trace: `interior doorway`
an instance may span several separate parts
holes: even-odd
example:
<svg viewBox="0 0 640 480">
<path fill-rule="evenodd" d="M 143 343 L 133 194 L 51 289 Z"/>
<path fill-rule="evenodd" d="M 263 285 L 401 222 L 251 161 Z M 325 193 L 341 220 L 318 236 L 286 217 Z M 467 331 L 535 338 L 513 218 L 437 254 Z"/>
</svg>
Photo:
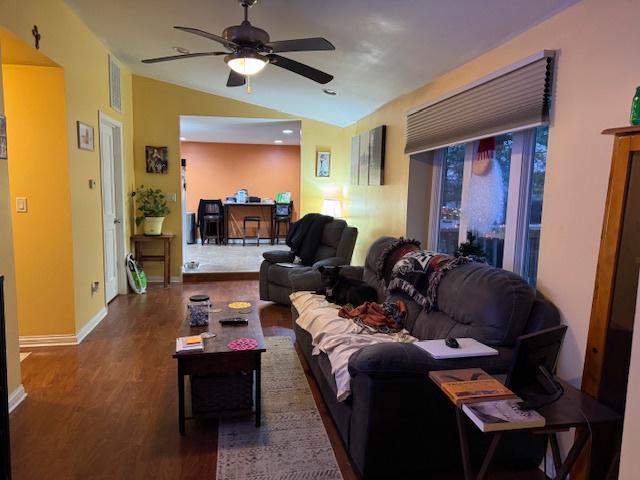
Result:
<svg viewBox="0 0 640 480">
<path fill-rule="evenodd" d="M 204 274 L 245 274 L 242 278 L 257 278 L 264 250 L 287 249 L 284 244 L 286 233 L 291 222 L 297 219 L 300 200 L 300 154 L 301 122 L 297 120 L 249 118 L 182 116 L 180 120 L 184 241 L 183 245 L 184 259 L 183 275 L 189 277 Z M 286 222 L 282 218 L 288 211 L 289 217 Z"/>
<path fill-rule="evenodd" d="M 124 225 L 122 221 L 124 212 L 124 191 L 122 127 L 121 123 L 100 112 L 99 121 L 101 172 L 101 181 L 104 259 L 104 279 L 105 299 L 107 304 L 119 294 L 126 294 L 126 272 L 124 267 L 125 245 L 125 238 Z"/>
</svg>

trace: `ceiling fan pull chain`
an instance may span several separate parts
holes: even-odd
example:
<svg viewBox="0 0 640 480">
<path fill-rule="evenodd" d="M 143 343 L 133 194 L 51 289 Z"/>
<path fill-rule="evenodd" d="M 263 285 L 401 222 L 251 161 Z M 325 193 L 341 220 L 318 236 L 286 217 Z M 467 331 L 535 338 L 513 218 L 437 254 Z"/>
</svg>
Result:
<svg viewBox="0 0 640 480">
<path fill-rule="evenodd" d="M 247 84 L 247 94 L 251 94 L 252 93 L 251 84 L 251 76 L 246 76 Z"/>
</svg>

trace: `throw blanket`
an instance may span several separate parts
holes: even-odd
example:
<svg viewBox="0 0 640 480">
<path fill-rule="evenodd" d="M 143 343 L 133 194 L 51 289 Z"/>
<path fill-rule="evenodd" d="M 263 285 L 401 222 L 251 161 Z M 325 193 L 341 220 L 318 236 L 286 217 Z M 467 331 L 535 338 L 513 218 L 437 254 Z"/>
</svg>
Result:
<svg viewBox="0 0 640 480">
<path fill-rule="evenodd" d="M 327 353 L 331 366 L 331 372 L 334 376 L 337 388 L 336 395 L 338 401 L 344 401 L 350 394 L 350 385 L 351 379 L 348 369 L 348 363 L 351 355 L 366 346 L 379 343 L 398 342 L 412 343 L 417 340 L 405 330 L 390 335 L 381 333 L 367 334 L 362 334 L 362 328 L 349 319 L 341 318 L 338 314 L 339 306 L 328 302 L 324 296 L 307 292 L 299 291 L 291 294 L 290 298 L 299 315 L 295 322 L 312 336 L 313 355 L 318 355 L 322 352 Z"/>
<path fill-rule="evenodd" d="M 286 238 L 286 243 L 291 249 L 294 254 L 301 259 L 301 263 L 308 266 L 312 265 L 322 237 L 323 230 L 325 225 L 333 220 L 333 217 L 314 213 L 308 214 L 292 224 Z"/>
<path fill-rule="evenodd" d="M 404 292 L 412 298 L 416 303 L 430 311 L 437 308 L 437 289 L 442 279 L 446 273 L 460 265 L 468 263 L 473 260 L 467 257 L 453 257 L 449 255 L 420 250 L 409 253 L 397 262 L 392 271 L 392 278 L 387 291 L 399 290 Z"/>
<path fill-rule="evenodd" d="M 344 306 L 339 310 L 338 315 L 343 318 L 351 319 L 360 326 L 363 327 L 363 333 L 396 333 L 402 330 L 407 311 L 406 305 L 403 301 L 399 300 L 394 302 L 386 302 L 382 304 L 371 302 L 366 302 L 358 307 Z"/>
</svg>

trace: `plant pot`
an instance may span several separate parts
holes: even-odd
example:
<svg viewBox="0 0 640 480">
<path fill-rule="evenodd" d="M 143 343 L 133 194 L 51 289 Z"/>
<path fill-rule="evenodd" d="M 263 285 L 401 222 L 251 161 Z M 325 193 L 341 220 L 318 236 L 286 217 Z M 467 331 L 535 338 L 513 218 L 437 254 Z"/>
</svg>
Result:
<svg viewBox="0 0 640 480">
<path fill-rule="evenodd" d="M 145 217 L 144 222 L 144 235 L 162 235 L 162 227 L 165 217 Z"/>
</svg>

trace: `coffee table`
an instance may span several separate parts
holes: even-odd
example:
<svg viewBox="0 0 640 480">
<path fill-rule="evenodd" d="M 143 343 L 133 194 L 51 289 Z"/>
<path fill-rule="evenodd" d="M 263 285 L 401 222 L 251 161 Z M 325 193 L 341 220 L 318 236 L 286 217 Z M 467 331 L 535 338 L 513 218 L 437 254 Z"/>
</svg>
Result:
<svg viewBox="0 0 640 480">
<path fill-rule="evenodd" d="M 176 336 L 184 336 L 201 334 L 208 331 L 215 334 L 215 337 L 204 339 L 204 352 L 196 352 L 174 353 L 173 357 L 178 361 L 178 414 L 180 435 L 185 433 L 185 385 L 184 376 L 189 375 L 206 375 L 223 374 L 239 372 L 255 372 L 255 421 L 256 427 L 260 427 L 261 411 L 261 354 L 267 350 L 256 306 L 253 301 L 250 312 L 232 309 L 227 306 L 229 302 L 214 303 L 213 308 L 222 310 L 211 314 L 209 326 L 203 327 L 190 327 L 186 318 Z M 239 338 L 254 338 L 257 342 L 257 347 L 252 350 L 237 351 L 227 348 L 228 343 Z M 248 319 L 248 324 L 239 326 L 224 326 L 219 323 L 220 319 L 237 316 Z"/>
</svg>

